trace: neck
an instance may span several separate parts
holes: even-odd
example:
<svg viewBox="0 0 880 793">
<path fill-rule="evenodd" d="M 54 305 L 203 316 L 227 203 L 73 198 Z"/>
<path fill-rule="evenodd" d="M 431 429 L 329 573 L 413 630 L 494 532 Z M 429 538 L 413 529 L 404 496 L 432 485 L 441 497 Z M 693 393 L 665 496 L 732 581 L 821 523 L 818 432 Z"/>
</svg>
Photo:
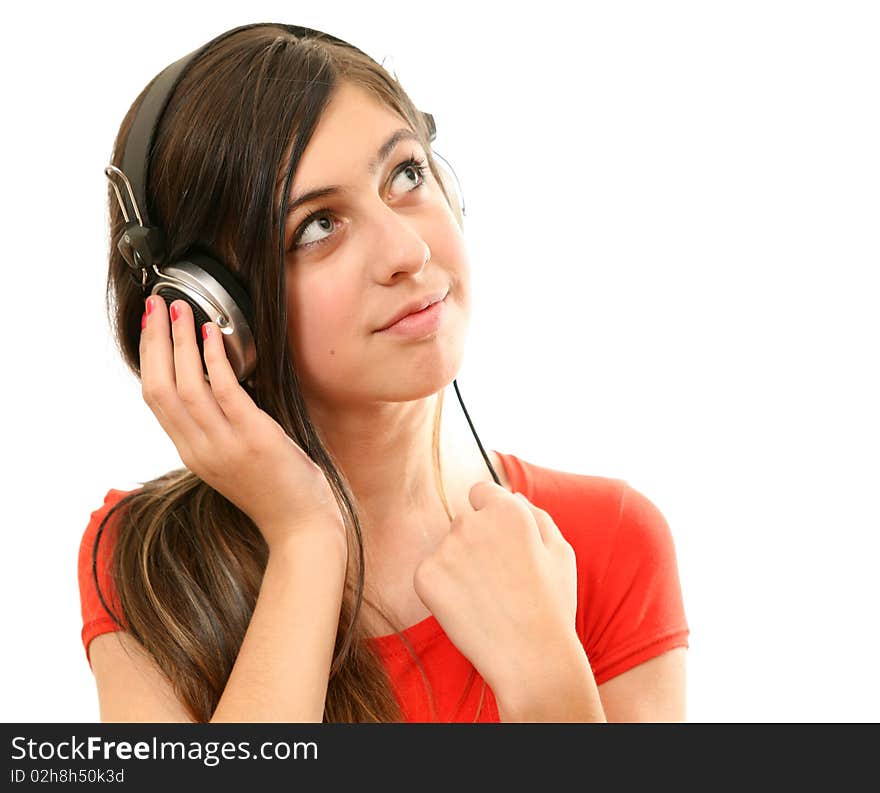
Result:
<svg viewBox="0 0 880 793">
<path fill-rule="evenodd" d="M 372 404 L 361 409 L 328 416 L 316 416 L 324 440 L 346 477 L 360 509 L 366 539 L 372 544 L 388 546 L 407 539 L 406 534 L 411 532 L 416 540 L 429 543 L 438 532 L 447 530 L 451 519 L 469 506 L 468 491 L 478 480 L 494 481 L 462 415 L 461 422 L 445 420 L 443 408 L 444 391 L 425 398 L 408 402 Z M 433 449 L 435 417 L 439 413 L 437 444 L 442 488 L 438 482 Z"/>
</svg>

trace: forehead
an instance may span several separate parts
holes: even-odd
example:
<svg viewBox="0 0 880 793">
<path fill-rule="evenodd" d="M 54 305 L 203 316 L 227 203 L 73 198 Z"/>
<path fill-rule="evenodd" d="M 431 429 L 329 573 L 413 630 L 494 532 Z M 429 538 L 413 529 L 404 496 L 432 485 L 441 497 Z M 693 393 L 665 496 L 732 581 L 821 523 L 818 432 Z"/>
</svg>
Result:
<svg viewBox="0 0 880 793">
<path fill-rule="evenodd" d="M 310 188 L 332 183 L 348 184 L 354 177 L 365 175 L 367 162 L 374 157 L 377 147 L 393 130 L 410 125 L 388 106 L 364 89 L 344 81 L 335 90 L 317 125 L 301 158 L 293 179 L 293 192 L 298 193 Z"/>
</svg>

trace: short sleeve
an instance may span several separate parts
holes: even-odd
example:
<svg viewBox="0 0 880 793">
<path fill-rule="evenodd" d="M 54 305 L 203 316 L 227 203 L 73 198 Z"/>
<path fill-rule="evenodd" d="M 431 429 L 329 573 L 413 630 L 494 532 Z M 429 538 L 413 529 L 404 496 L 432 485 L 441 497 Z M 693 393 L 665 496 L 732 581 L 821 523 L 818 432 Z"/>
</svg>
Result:
<svg viewBox="0 0 880 793">
<path fill-rule="evenodd" d="M 103 633 L 123 630 L 126 626 L 111 573 L 110 565 L 118 524 L 118 510 L 108 519 L 100 536 L 96 563 L 93 555 L 96 538 L 102 521 L 116 503 L 128 493 L 111 488 L 106 494 L 103 505 L 92 513 L 81 540 L 78 557 L 78 577 L 83 625 L 81 637 L 87 660 L 90 666 L 89 645 L 92 639 Z M 123 623 L 118 623 L 107 608 L 105 602 Z M 95 579 L 95 572 L 104 603 L 99 595 Z"/>
<path fill-rule="evenodd" d="M 672 533 L 663 515 L 650 500 L 627 484 L 623 482 L 617 525 L 604 573 L 596 580 L 592 603 L 588 604 L 590 626 L 587 631 L 591 638 L 586 650 L 598 685 L 637 665 L 676 647 L 688 647 L 689 629 L 686 618 Z"/>
</svg>

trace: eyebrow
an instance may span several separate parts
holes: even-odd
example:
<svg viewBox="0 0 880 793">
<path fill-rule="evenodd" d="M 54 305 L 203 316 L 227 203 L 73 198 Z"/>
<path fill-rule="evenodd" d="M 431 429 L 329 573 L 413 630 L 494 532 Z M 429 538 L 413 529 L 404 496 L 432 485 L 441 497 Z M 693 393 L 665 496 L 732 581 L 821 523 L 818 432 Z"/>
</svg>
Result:
<svg viewBox="0 0 880 793">
<path fill-rule="evenodd" d="M 378 149 L 375 157 L 368 165 L 368 174 L 375 174 L 378 168 L 386 161 L 397 144 L 403 140 L 412 140 L 419 141 L 418 135 L 412 130 L 408 128 L 399 128 Z M 345 192 L 346 188 L 339 185 L 329 185 L 302 193 L 294 196 L 289 204 L 287 212 L 288 217 L 301 205 L 313 200 Z"/>
</svg>

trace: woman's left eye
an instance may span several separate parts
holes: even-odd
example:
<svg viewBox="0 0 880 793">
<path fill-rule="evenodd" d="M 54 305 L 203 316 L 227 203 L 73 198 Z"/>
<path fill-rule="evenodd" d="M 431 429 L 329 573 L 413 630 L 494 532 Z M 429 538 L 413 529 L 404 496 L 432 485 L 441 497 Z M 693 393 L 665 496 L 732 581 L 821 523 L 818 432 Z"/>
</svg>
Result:
<svg viewBox="0 0 880 793">
<path fill-rule="evenodd" d="M 324 207 L 309 213 L 295 232 L 288 252 L 312 247 L 323 243 L 328 239 L 335 226 L 332 212 Z M 425 159 L 417 158 L 414 153 L 410 158 L 400 164 L 392 182 L 397 181 L 399 177 L 409 174 L 408 178 L 412 187 L 405 192 L 413 192 L 423 186 L 428 168 Z M 320 222 L 323 230 L 328 232 L 327 236 L 303 241 L 310 226 L 319 224 Z M 417 174 L 415 183 L 412 182 L 412 174 Z M 326 228 L 328 222 L 330 227 Z"/>
</svg>

